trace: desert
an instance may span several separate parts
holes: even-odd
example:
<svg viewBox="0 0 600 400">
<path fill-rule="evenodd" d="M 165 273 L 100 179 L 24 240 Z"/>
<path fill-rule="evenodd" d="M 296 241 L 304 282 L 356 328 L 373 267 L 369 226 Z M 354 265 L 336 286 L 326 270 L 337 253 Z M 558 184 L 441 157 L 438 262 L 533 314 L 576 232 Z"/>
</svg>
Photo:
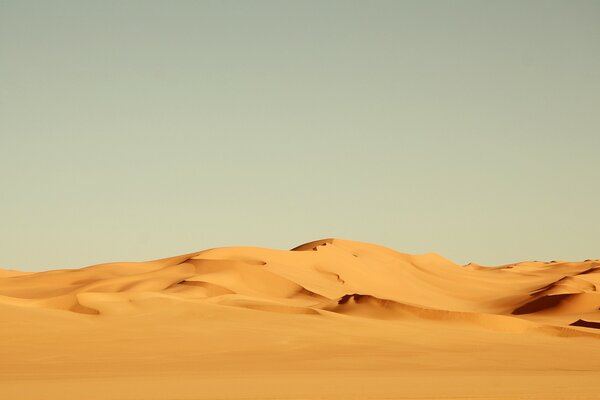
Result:
<svg viewBox="0 0 600 400">
<path fill-rule="evenodd" d="M 600 169 L 600 1 L 290 0 L 0 0 L 0 400 L 600 400 Z"/>
<path fill-rule="evenodd" d="M 410 255 L 377 245 L 340 239 L 324 239 L 286 250 L 246 247 L 221 247 L 154 261 L 103 264 L 77 269 L 54 270 L 37 273 L 2 270 L 0 276 L 0 399 L 453 399 L 598 399 L 600 366 L 600 261 L 529 261 L 495 267 L 456 264 L 436 254 Z"/>
</svg>

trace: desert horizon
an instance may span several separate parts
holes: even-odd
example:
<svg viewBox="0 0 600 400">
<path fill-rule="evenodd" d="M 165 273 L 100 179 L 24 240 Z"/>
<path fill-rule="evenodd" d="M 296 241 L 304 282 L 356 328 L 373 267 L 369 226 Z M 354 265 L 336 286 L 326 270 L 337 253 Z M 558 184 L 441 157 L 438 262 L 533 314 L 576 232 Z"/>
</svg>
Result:
<svg viewBox="0 0 600 400">
<path fill-rule="evenodd" d="M 5 328 L 0 333 L 0 394 L 1 398 L 43 399 L 164 399 L 301 399 L 306 398 L 393 399 L 505 399 L 597 399 L 600 364 L 600 260 L 524 262 L 489 268 L 473 264 L 460 266 L 436 254 L 411 255 L 373 244 L 337 239 L 325 239 L 304 244 L 288 251 L 251 247 L 221 247 L 153 261 L 100 264 L 82 268 L 38 272 L 0 271 L 0 321 Z"/>
</svg>

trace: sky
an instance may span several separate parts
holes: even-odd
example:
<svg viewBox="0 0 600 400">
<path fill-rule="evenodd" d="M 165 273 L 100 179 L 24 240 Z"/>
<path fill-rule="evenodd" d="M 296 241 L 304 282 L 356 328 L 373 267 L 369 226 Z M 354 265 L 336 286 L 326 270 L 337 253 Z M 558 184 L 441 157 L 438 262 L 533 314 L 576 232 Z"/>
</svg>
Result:
<svg viewBox="0 0 600 400">
<path fill-rule="evenodd" d="M 460 264 L 498 265 L 523 260 L 576 260 L 600 258 L 600 1 L 56 1 L 0 0 L 0 267 L 30 271 L 78 267 L 105 262 L 150 260 L 221 246 L 255 246 L 286 249 L 314 240 L 333 237 L 376 243 L 409 253 L 436 252 Z"/>
</svg>

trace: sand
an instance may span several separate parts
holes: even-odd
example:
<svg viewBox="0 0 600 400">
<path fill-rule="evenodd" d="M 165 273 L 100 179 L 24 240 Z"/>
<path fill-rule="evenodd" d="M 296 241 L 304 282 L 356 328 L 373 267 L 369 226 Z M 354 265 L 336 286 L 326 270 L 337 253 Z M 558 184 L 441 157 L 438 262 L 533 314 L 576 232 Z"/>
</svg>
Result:
<svg viewBox="0 0 600 400">
<path fill-rule="evenodd" d="M 150 262 L 102 264 L 79 269 L 28 273 L 0 270 L 0 399 L 173 399 L 600 399 L 600 261 L 564 262 L 526 262 L 497 267 L 460 266 L 436 254 L 408 255 L 377 245 L 328 238 L 286 251 L 247 247 L 218 248 Z"/>
</svg>

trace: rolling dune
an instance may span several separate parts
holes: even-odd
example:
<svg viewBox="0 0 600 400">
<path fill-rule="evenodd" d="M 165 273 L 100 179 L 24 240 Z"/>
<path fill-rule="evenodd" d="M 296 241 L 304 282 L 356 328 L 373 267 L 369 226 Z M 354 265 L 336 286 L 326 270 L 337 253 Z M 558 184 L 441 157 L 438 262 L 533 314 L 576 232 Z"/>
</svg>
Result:
<svg viewBox="0 0 600 400">
<path fill-rule="evenodd" d="M 378 245 L 327 238 L 299 246 L 289 251 L 247 247 L 218 248 L 149 262 L 103 264 L 79 269 L 29 273 L 0 270 L 0 399 L 249 399 L 486 398 L 570 398 L 591 399 L 600 397 L 600 261 L 564 262 L 525 262 L 496 267 L 460 266 L 436 254 L 408 255 Z"/>
</svg>

